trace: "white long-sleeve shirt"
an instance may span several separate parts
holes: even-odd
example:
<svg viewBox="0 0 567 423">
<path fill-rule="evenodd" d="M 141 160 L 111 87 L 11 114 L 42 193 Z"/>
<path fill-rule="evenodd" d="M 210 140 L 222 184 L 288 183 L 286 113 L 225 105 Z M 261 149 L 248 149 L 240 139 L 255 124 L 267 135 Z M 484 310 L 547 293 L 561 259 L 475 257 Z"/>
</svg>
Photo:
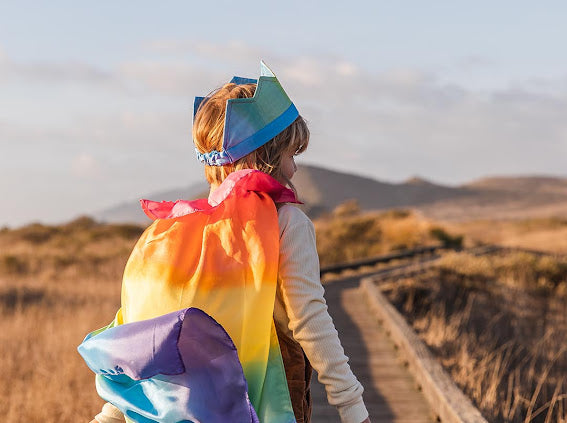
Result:
<svg viewBox="0 0 567 423">
<path fill-rule="evenodd" d="M 278 217 L 280 232 L 280 254 L 274 316 L 275 324 L 285 333 L 299 342 L 311 364 L 318 374 L 319 381 L 325 386 L 329 403 L 336 406 L 343 423 L 361 423 L 369 416 L 362 398 L 363 388 L 352 372 L 331 318 L 328 313 L 323 288 L 320 281 L 319 260 L 316 248 L 315 233 L 312 222 L 301 210 L 294 206 L 286 204 L 279 208 Z"/>
<path fill-rule="evenodd" d="M 325 386 L 329 403 L 337 407 L 342 423 L 361 423 L 369 416 L 362 398 L 363 388 L 351 370 L 331 318 L 328 313 L 323 288 L 320 281 L 319 260 L 316 248 L 315 233 L 312 222 L 301 210 L 291 204 L 283 204 L 278 211 L 278 220 L 280 232 L 280 250 L 277 287 L 274 309 L 274 320 L 279 329 L 299 342 L 311 364 L 318 374 L 319 381 Z M 95 419 L 100 423 L 115 423 L 119 412 L 115 407 L 107 403 Z"/>
</svg>

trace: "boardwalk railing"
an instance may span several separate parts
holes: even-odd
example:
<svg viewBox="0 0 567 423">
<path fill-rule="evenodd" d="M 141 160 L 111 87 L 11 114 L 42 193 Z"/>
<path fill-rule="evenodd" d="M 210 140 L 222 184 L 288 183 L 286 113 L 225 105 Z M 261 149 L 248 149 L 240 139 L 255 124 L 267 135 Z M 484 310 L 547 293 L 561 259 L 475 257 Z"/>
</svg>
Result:
<svg viewBox="0 0 567 423">
<path fill-rule="evenodd" d="M 414 258 L 416 257 L 434 253 L 440 250 L 448 248 L 441 245 L 424 247 L 408 250 L 404 250 L 399 252 L 395 252 L 375 257 L 326 266 L 321 268 L 320 272 L 321 276 L 330 273 L 337 273 L 346 270 L 356 270 L 365 266 L 374 266 L 380 263 L 387 263 L 396 260 Z"/>
<path fill-rule="evenodd" d="M 381 263 L 387 263 L 396 260 L 409 259 L 427 255 L 437 253 L 443 250 L 471 252 L 471 254 L 478 255 L 488 254 L 500 252 L 521 252 L 538 256 L 553 256 L 567 259 L 567 256 L 548 252 L 517 247 L 510 247 L 488 244 L 466 249 L 453 247 L 445 245 L 440 245 L 416 248 L 417 249 L 404 250 L 374 257 L 336 264 L 322 267 L 320 271 L 321 276 L 331 273 L 339 273 L 346 270 L 356 270 L 365 266 L 374 266 Z"/>
<path fill-rule="evenodd" d="M 441 245 L 390 253 L 386 255 L 323 267 L 320 274 L 339 273 L 345 270 L 356 270 L 366 266 L 374 266 L 381 263 L 388 263 L 398 259 L 402 261 L 394 265 L 375 269 L 360 281 L 361 289 L 368 301 L 373 314 L 382 325 L 397 347 L 434 413 L 437 420 L 443 423 L 488 423 L 471 401 L 456 385 L 437 360 L 402 316 L 380 291 L 376 283 L 382 280 L 421 273 L 435 262 L 441 255 L 443 250 L 461 251 L 478 256 L 487 254 L 510 253 L 527 253 L 539 256 L 552 256 L 567 260 L 567 255 L 560 255 L 547 252 L 514 247 L 506 247 L 495 245 L 484 245 L 466 249 L 458 249 Z"/>
<path fill-rule="evenodd" d="M 418 260 L 407 260 L 401 264 L 378 269 L 371 276 L 361 279 L 360 285 L 373 313 L 394 342 L 435 415 L 436 419 L 443 423 L 487 423 L 487 421 L 471 401 L 457 386 L 441 365 L 402 316 L 380 291 L 376 284 L 380 280 L 421 273 L 440 257 L 441 250 L 455 250 L 446 246 L 433 246 L 398 252 L 372 258 L 328 266 L 321 269 L 321 275 L 341 272 L 345 270 L 355 270 L 365 266 L 372 266 L 397 260 L 418 258 Z M 521 252 L 542 256 L 546 255 L 564 258 L 567 257 L 546 252 L 513 247 L 506 247 L 494 245 L 484 245 L 478 247 L 462 250 L 470 254 L 478 255 Z"/>
<path fill-rule="evenodd" d="M 406 360 L 409 368 L 439 421 L 443 423 L 488 423 L 471 401 L 455 384 L 426 346 L 419 338 L 412 328 L 407 324 L 404 318 L 379 291 L 372 276 L 361 280 L 361 288 L 369 302 L 370 307 Z"/>
</svg>

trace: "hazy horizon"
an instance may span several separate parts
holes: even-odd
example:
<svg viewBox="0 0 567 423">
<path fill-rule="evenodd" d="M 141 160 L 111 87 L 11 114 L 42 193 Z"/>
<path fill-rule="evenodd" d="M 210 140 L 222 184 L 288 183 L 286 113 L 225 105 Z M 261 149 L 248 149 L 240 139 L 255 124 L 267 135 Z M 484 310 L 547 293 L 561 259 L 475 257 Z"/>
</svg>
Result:
<svg viewBox="0 0 567 423">
<path fill-rule="evenodd" d="M 567 57 L 558 53 L 567 34 L 564 20 L 567 4 L 557 1 L 537 5 L 527 1 L 479 2 L 464 5 L 442 0 L 431 5 L 415 1 L 388 3 L 358 0 L 351 3 L 290 1 L 265 8 L 257 1 L 243 1 L 236 12 L 229 2 L 201 3 L 171 2 L 165 9 L 143 0 L 134 6 L 105 0 L 88 5 L 59 0 L 47 4 L 6 1 L 0 7 L 0 164 L 0 194 L 4 200 L 0 213 L 0 225 L 17 226 L 30 221 L 60 222 L 149 193 L 187 186 L 202 180 L 202 167 L 195 159 L 190 134 L 193 97 L 205 94 L 235 75 L 257 77 L 260 58 L 269 64 L 310 126 L 312 137 L 308 151 L 297 161 L 388 182 L 400 182 L 416 175 L 436 183 L 453 186 L 491 175 L 566 175 L 567 139 Z"/>
<path fill-rule="evenodd" d="M 157 201 L 172 201 L 174 198 L 163 198 L 162 195 L 168 192 L 176 192 L 208 184 L 204 178 L 200 181 L 196 181 L 182 185 L 173 186 L 150 192 L 142 192 L 129 198 L 125 198 L 115 203 L 104 205 L 95 209 L 74 215 L 64 219 L 46 220 L 34 219 L 14 225 L 0 225 L 0 227 L 15 228 L 35 223 L 58 225 L 67 223 L 72 220 L 80 217 L 87 216 L 98 220 L 98 215 L 111 209 L 135 204 L 142 198 Z M 404 180 L 400 181 L 391 181 L 383 179 L 377 179 L 368 175 L 349 173 L 354 176 L 371 179 L 377 182 L 392 184 L 402 184 L 408 182 L 413 179 L 417 178 L 436 185 L 456 188 L 477 182 L 485 179 L 500 178 L 540 178 L 538 177 L 564 179 L 567 181 L 567 175 L 537 174 L 528 174 L 522 175 L 518 174 L 504 175 L 487 175 L 479 177 L 461 184 L 445 184 L 430 179 L 421 175 L 412 175 Z M 337 170 L 311 163 L 300 163 L 299 166 L 304 166 L 321 168 L 329 171 L 340 172 Z"/>
</svg>

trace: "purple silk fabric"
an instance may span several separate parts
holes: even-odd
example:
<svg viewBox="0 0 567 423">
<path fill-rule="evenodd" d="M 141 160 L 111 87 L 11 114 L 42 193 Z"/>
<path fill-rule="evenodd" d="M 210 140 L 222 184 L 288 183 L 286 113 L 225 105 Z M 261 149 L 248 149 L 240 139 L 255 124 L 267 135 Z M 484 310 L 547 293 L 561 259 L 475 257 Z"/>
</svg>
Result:
<svg viewBox="0 0 567 423">
<path fill-rule="evenodd" d="M 88 335 L 79 347 L 79 351 L 88 365 L 97 375 L 97 389 L 101 397 L 115 405 L 131 420 L 144 423 L 157 422 L 199 422 L 214 423 L 229 422 L 258 423 L 258 419 L 248 398 L 246 383 L 234 344 L 224 329 L 211 317 L 198 308 L 188 308 L 148 320 L 121 325 Z"/>
</svg>

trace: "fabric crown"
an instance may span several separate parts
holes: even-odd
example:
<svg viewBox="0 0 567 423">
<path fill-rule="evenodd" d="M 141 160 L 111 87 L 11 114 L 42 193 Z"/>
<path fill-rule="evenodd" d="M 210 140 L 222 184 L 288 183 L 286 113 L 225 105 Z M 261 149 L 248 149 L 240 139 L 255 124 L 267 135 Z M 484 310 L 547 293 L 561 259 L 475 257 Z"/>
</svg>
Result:
<svg viewBox="0 0 567 423">
<path fill-rule="evenodd" d="M 227 100 L 225 118 L 223 144 L 222 151 L 214 150 L 206 153 L 202 153 L 196 149 L 197 158 L 203 163 L 213 166 L 220 166 L 232 163 L 243 157 L 265 144 L 293 123 L 299 114 L 295 106 L 289 98 L 274 74 L 262 60 L 259 80 L 234 76 L 230 82 L 239 85 L 251 83 L 258 83 L 254 96 L 250 98 L 235 98 Z M 207 97 L 196 97 L 194 104 L 194 118 L 200 106 L 206 102 Z"/>
</svg>

